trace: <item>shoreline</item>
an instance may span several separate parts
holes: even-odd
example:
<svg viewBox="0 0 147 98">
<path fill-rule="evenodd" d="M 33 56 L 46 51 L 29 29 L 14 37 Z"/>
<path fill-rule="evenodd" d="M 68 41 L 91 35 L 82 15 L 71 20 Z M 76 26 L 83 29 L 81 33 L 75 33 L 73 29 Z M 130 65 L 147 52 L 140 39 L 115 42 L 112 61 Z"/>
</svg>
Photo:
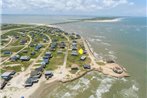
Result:
<svg viewBox="0 0 147 98">
<path fill-rule="evenodd" d="M 50 78 L 52 79 L 46 80 L 44 77 L 40 78 L 40 79 L 39 83 L 35 84 L 33 87 L 29 88 L 23 88 L 22 90 L 22 87 L 17 89 L 19 89 L 21 90 L 17 92 L 17 91 L 12 95 L 16 97 L 14 98 L 20 98 L 20 94 L 24 95 L 25 98 L 38 98 L 42 98 L 42 95 L 47 93 L 45 91 L 45 90 L 51 87 L 52 87 L 57 84 L 61 82 L 62 83 L 70 82 L 80 78 L 81 77 L 87 74 L 88 72 L 95 71 L 103 73 L 104 75 L 120 78 L 124 77 L 128 77 L 129 76 L 126 72 L 126 70 L 124 70 L 123 67 L 122 67 L 115 63 L 113 64 L 109 64 L 103 61 L 103 62 L 107 64 L 105 66 L 101 66 L 96 63 L 96 59 L 93 53 L 95 52 L 90 49 L 92 48 L 89 44 L 89 42 L 82 37 L 83 38 L 81 38 L 84 44 L 85 48 L 88 52 L 89 56 L 91 59 L 92 64 L 91 67 L 92 67 L 91 70 L 87 70 L 84 72 L 79 74 L 71 75 L 73 77 L 69 79 L 65 76 L 69 74 L 70 75 L 67 68 L 64 70 L 68 71 L 63 74 L 59 74 L 58 72 L 59 72 L 58 68 L 55 76 L 56 77 Z M 115 67 L 117 67 L 122 68 L 123 70 L 123 73 L 122 74 L 118 74 L 114 73 L 112 69 Z M 60 27 L 52 25 L 44 24 L 34 24 L 38 26 L 44 26 L 53 27 L 63 30 Z M 19 95 L 16 94 L 20 93 L 19 94 Z M 44 93 L 41 93 L 42 92 Z M 40 97 L 39 96 L 40 94 Z"/>
<path fill-rule="evenodd" d="M 106 23 L 109 22 L 107 23 L 111 22 L 109 23 L 114 22 L 118 22 L 122 20 L 124 18 L 118 18 L 116 19 L 111 19 L 99 20 L 86 20 L 83 22 L 95 22 Z"/>
</svg>

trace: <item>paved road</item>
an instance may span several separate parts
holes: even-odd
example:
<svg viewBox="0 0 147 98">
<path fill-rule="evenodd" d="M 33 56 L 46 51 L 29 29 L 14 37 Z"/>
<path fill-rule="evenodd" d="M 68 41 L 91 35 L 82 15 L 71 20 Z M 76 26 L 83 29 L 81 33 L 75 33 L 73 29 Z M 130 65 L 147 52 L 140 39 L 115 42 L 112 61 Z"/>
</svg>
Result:
<svg viewBox="0 0 147 98">
<path fill-rule="evenodd" d="M 26 35 L 28 36 L 30 40 L 29 43 L 26 44 L 25 47 L 24 47 L 20 50 L 12 54 L 12 55 L 2 62 L 0 64 L 1 65 L 5 62 L 9 60 L 9 59 L 17 54 L 29 46 L 29 45 L 32 41 L 32 39 L 30 35 Z"/>
</svg>

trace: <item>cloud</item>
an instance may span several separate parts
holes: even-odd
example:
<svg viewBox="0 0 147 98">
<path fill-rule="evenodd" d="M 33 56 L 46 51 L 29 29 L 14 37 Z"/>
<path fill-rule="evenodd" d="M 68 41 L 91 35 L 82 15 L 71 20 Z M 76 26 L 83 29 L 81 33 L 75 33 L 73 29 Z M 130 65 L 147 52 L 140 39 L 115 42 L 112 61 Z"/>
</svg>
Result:
<svg viewBox="0 0 147 98">
<path fill-rule="evenodd" d="M 120 5 L 132 5 L 135 3 L 131 2 L 127 1 L 129 0 L 2 0 L 3 6 L 2 4 L 2 9 L 11 9 L 28 10 L 41 9 L 45 10 L 54 11 L 64 11 L 62 10 L 67 11 L 94 11 L 103 9 L 107 9 L 114 8 Z"/>
</svg>

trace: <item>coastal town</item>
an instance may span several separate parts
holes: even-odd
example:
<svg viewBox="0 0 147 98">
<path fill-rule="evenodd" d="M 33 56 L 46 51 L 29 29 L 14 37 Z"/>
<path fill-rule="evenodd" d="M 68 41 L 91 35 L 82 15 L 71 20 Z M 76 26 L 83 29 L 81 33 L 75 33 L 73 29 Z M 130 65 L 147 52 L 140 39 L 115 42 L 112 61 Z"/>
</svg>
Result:
<svg viewBox="0 0 147 98">
<path fill-rule="evenodd" d="M 94 71 L 113 77 L 120 78 L 129 76 L 126 69 L 122 66 L 118 64 L 112 59 L 97 59 L 94 54 L 94 51 L 90 48 L 92 48 L 87 40 L 77 33 L 70 32 L 66 32 L 62 30 L 55 26 L 49 25 L 44 25 L 40 24 L 36 25 L 12 24 L 2 24 L 1 29 L 1 58 L 0 67 L 1 73 L 0 71 L 1 80 L 0 78 L 1 87 L 0 94 L 1 98 L 36 98 L 31 95 L 38 89 L 39 89 L 42 83 L 49 84 L 53 82 L 57 81 L 62 83 L 71 82 L 85 75 L 89 72 Z"/>
</svg>

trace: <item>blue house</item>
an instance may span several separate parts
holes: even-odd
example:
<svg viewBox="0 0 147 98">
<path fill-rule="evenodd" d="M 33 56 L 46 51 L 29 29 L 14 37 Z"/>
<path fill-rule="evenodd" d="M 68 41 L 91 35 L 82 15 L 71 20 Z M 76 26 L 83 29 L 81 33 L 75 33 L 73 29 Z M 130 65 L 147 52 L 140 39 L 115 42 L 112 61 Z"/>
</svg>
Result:
<svg viewBox="0 0 147 98">
<path fill-rule="evenodd" d="M 46 56 L 50 58 L 52 57 L 52 56 L 51 52 L 46 52 L 45 55 Z"/>
<path fill-rule="evenodd" d="M 12 57 L 9 59 L 12 61 L 17 61 L 20 57 L 20 55 L 16 55 Z"/>
<path fill-rule="evenodd" d="M 12 70 L 13 71 L 8 71 L 3 73 L 1 76 L 3 79 L 7 80 L 7 81 L 11 79 L 12 77 L 16 72 Z"/>
<path fill-rule="evenodd" d="M 46 62 L 42 61 L 44 62 L 41 62 L 41 65 L 44 69 L 46 66 Z"/>
<path fill-rule="evenodd" d="M 13 53 L 10 51 L 5 51 L 3 52 L 5 55 L 9 55 Z"/>
<path fill-rule="evenodd" d="M 43 63 L 44 61 L 47 65 L 49 63 L 49 59 L 43 59 Z"/>
</svg>

